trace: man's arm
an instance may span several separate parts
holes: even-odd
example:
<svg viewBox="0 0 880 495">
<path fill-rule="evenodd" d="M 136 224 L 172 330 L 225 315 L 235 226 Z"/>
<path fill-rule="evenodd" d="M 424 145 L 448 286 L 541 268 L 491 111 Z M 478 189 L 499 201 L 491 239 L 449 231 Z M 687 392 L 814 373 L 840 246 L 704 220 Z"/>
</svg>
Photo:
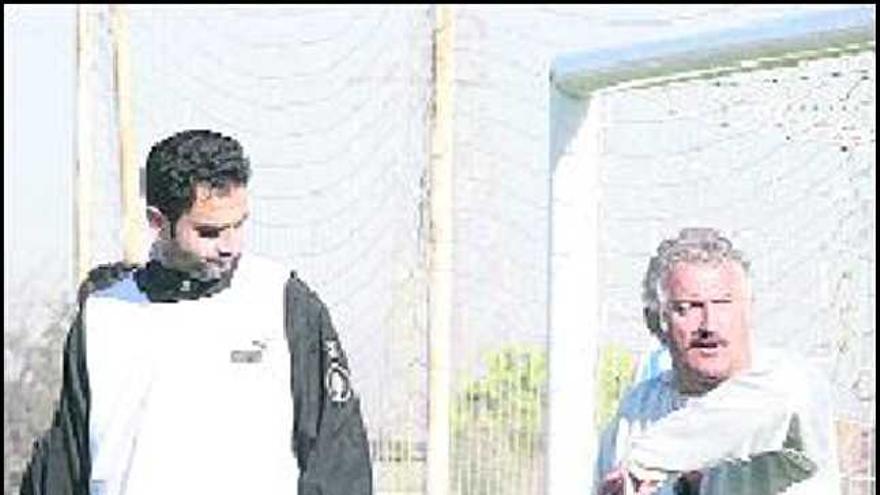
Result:
<svg viewBox="0 0 880 495">
<path fill-rule="evenodd" d="M 599 449 L 595 466 L 592 494 L 601 495 L 633 495 L 652 494 L 659 486 L 660 480 L 640 480 L 632 477 L 622 463 L 629 449 L 633 423 L 639 423 L 639 417 L 647 418 L 655 416 L 659 389 L 662 382 L 655 379 L 641 381 L 633 388 L 629 389 L 618 405 L 618 410 L 608 426 L 604 429 L 600 438 Z M 637 410 L 639 414 L 632 414 Z"/>
<path fill-rule="evenodd" d="M 598 449 L 596 461 L 594 466 L 593 483 L 593 493 L 604 493 L 600 487 L 604 484 L 605 478 L 614 470 L 616 462 L 616 442 L 621 419 L 620 415 L 616 414 L 609 425 L 602 431 L 598 445 Z"/>
<path fill-rule="evenodd" d="M 366 435 L 358 399 L 351 389 L 348 362 L 325 305 L 296 275 L 292 274 L 285 289 L 285 325 L 292 358 L 292 392 L 294 396 L 294 421 L 293 442 L 300 470 L 299 495 L 367 495 L 372 493 L 372 471 Z"/>
<path fill-rule="evenodd" d="M 62 389 L 51 426 L 34 445 L 32 456 L 23 476 L 20 491 L 21 495 L 87 495 L 90 471 L 90 463 L 88 443 L 89 388 L 85 361 L 84 334 L 82 326 L 82 311 L 79 311 L 68 334 L 64 348 Z"/>
<path fill-rule="evenodd" d="M 773 461 L 777 472 L 793 483 L 803 480 L 813 475 L 817 469 L 816 460 L 809 457 L 804 447 L 801 426 L 803 419 L 798 417 L 789 389 L 798 387 L 771 371 L 747 371 L 731 378 L 701 398 L 693 399 L 685 406 L 653 424 L 643 434 L 634 436 L 626 468 L 640 479 L 661 479 L 669 474 L 700 470 L 723 463 L 749 462 L 759 458 Z"/>
<path fill-rule="evenodd" d="M 91 270 L 79 288 L 77 296 L 77 312 L 66 339 L 63 354 L 63 378 L 60 396 L 50 427 L 38 441 L 34 442 L 32 457 L 23 475 L 20 491 L 21 495 L 88 495 L 91 470 L 89 439 L 90 388 L 86 362 L 86 349 L 84 315 L 85 301 L 93 292 L 107 288 L 120 280 L 129 272 L 137 268 L 134 264 L 120 262 L 101 265 Z"/>
</svg>

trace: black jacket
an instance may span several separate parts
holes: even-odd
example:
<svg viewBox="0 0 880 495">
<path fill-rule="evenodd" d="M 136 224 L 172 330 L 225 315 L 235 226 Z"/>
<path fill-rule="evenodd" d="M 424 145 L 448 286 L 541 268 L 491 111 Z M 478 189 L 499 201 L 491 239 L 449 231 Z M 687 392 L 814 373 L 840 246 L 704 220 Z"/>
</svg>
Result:
<svg viewBox="0 0 880 495">
<path fill-rule="evenodd" d="M 285 286 L 285 329 L 292 362 L 291 392 L 294 398 L 294 423 L 291 430 L 293 449 L 300 469 L 298 495 L 355 495 L 372 493 L 372 475 L 367 440 L 358 399 L 351 389 L 347 361 L 325 305 L 307 285 L 293 271 Z M 24 495 L 88 495 L 91 469 L 88 434 L 90 393 L 86 362 L 85 333 L 82 310 L 86 298 L 93 292 L 110 286 L 136 267 L 119 263 L 97 267 L 79 289 L 78 310 L 65 344 L 61 395 L 50 428 L 34 445 L 32 457 L 23 476 L 20 493 Z"/>
</svg>

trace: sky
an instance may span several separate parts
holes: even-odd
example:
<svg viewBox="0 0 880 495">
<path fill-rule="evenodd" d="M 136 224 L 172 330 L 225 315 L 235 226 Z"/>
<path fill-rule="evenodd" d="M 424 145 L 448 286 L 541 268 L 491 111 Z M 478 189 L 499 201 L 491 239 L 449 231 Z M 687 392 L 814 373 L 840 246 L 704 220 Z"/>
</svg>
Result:
<svg viewBox="0 0 880 495">
<path fill-rule="evenodd" d="M 75 6 L 4 6 L 4 285 L 7 301 L 25 293 L 34 280 L 40 280 L 39 290 L 45 290 L 45 284 L 70 284 L 70 255 L 73 243 L 71 198 L 72 172 L 72 159 L 75 155 L 74 136 L 76 57 Z"/>
</svg>

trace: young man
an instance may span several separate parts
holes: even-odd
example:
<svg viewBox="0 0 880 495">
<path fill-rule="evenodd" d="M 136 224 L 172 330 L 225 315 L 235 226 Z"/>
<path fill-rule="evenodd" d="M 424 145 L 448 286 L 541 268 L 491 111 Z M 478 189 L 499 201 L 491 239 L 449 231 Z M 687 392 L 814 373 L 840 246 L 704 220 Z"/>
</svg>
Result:
<svg viewBox="0 0 880 495">
<path fill-rule="evenodd" d="M 650 262 L 644 282 L 645 319 L 650 330 L 670 352 L 673 368 L 637 385 L 622 399 L 617 416 L 603 436 L 597 466 L 597 493 L 766 495 L 777 494 L 834 494 L 840 491 L 828 380 L 809 365 L 784 352 L 755 349 L 752 342 L 751 299 L 747 260 L 714 229 L 683 229 L 677 238 L 664 241 Z"/>
<path fill-rule="evenodd" d="M 249 163 L 237 141 L 205 129 L 177 133 L 153 146 L 147 160 L 147 217 L 157 236 L 145 266 L 107 265 L 93 270 L 80 289 L 78 313 L 65 343 L 62 393 L 50 428 L 37 444 L 20 488 L 23 494 L 95 494 L 132 495 L 165 493 L 372 494 L 370 457 L 358 401 L 351 390 L 346 359 L 324 303 L 294 273 L 242 251 L 244 225 L 248 217 Z"/>
</svg>

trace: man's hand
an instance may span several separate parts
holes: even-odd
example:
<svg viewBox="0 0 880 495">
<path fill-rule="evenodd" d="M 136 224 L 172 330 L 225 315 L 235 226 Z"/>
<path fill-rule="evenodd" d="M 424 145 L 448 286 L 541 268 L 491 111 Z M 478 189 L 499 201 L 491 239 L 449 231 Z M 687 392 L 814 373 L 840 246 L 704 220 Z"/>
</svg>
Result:
<svg viewBox="0 0 880 495">
<path fill-rule="evenodd" d="M 653 495 L 659 488 L 660 482 L 652 480 L 649 481 L 637 479 L 623 467 L 619 466 L 606 475 L 600 487 L 598 495 Z"/>
<path fill-rule="evenodd" d="M 626 472 L 622 467 L 618 467 L 606 474 L 603 480 L 597 495 L 625 495 L 624 485 L 625 483 Z"/>
</svg>

